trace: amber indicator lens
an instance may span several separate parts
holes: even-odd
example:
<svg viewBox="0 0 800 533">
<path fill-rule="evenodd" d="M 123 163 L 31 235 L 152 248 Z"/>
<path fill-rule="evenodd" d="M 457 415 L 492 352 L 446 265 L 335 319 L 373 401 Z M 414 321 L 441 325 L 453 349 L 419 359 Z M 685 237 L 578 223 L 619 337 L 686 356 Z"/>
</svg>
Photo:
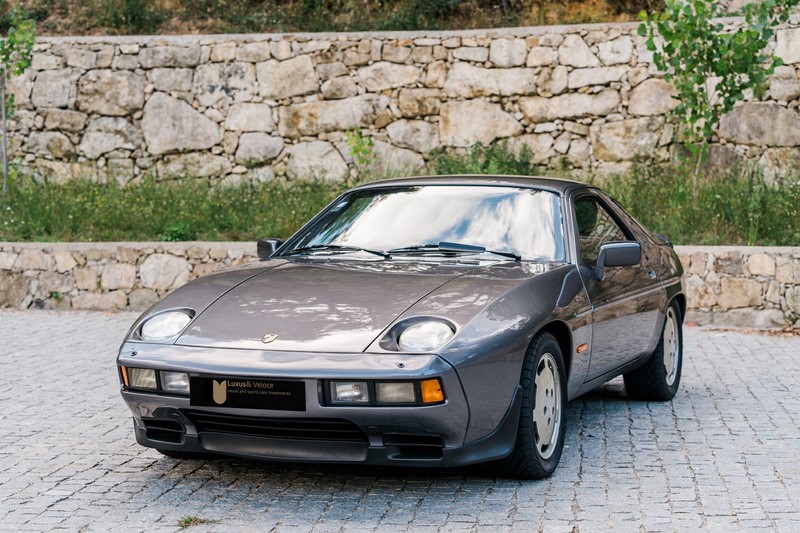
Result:
<svg viewBox="0 0 800 533">
<path fill-rule="evenodd" d="M 423 403 L 435 403 L 444 401 L 444 394 L 439 379 L 433 379 L 421 381 L 421 392 Z"/>
<path fill-rule="evenodd" d="M 127 370 L 125 366 L 120 366 L 120 369 L 124 386 L 129 388 L 129 382 L 128 377 Z"/>
</svg>

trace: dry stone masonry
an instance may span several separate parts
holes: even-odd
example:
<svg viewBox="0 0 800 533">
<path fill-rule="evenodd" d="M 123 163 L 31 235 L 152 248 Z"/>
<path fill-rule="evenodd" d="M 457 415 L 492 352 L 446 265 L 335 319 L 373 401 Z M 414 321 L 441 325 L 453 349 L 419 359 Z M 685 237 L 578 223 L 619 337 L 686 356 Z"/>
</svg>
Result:
<svg viewBox="0 0 800 533">
<path fill-rule="evenodd" d="M 42 38 L 37 41 L 31 70 L 11 82 L 18 109 L 12 125 L 15 151 L 25 172 L 40 180 L 59 181 L 79 177 L 128 184 L 150 173 L 161 179 L 200 177 L 223 183 L 270 180 L 278 176 L 340 180 L 354 169 L 345 132 L 355 129 L 374 139 L 374 171 L 400 174 L 422 171 L 431 152 L 440 147 L 466 148 L 476 143 L 509 142 L 512 148 L 529 147 L 538 163 L 604 172 L 624 170 L 635 157 L 664 159 L 670 152 L 676 131 L 666 116 L 676 106 L 672 89 L 655 70 L 634 23 L 446 32 L 208 36 Z M 796 70 L 800 59 L 800 24 L 796 21 L 777 32 L 774 48 L 787 64 L 778 68 L 770 84 L 768 102 L 744 102 L 721 122 L 710 159 L 729 164 L 745 157 L 762 161 L 775 174 L 796 158 L 800 144 L 800 84 Z"/>
<path fill-rule="evenodd" d="M 0 308 L 33 309 L 37 308 L 119 310 L 143 310 L 169 292 L 191 280 L 219 270 L 256 261 L 255 244 L 243 242 L 189 242 L 182 243 L 0 243 Z M 728 247 L 698 247 L 678 246 L 677 250 L 684 266 L 689 310 L 686 322 L 745 327 L 800 327 L 800 248 Z"/>
</svg>

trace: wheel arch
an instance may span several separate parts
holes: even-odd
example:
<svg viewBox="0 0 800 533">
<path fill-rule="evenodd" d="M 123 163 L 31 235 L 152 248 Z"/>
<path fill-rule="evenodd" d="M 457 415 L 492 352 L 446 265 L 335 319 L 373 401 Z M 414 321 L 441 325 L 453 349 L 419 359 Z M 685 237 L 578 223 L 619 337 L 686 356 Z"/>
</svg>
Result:
<svg viewBox="0 0 800 533">
<path fill-rule="evenodd" d="M 678 304 L 681 315 L 681 324 L 685 320 L 687 308 L 687 303 L 686 296 L 682 293 L 677 293 L 672 299 L 669 303 L 675 302 Z"/>
<path fill-rule="evenodd" d="M 573 339 L 571 329 L 568 324 L 559 320 L 554 320 L 542 326 L 536 333 L 535 337 L 544 332 L 552 334 L 557 341 L 561 350 L 566 373 L 566 379 L 569 380 L 571 374 L 572 364 Z"/>
</svg>

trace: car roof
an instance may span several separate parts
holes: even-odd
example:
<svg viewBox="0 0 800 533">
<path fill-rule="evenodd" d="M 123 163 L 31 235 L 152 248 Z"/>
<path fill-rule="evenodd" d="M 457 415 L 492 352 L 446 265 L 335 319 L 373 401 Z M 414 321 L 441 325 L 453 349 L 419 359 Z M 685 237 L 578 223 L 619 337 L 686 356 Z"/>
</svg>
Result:
<svg viewBox="0 0 800 533">
<path fill-rule="evenodd" d="M 545 190 L 565 195 L 573 189 L 591 187 L 584 183 L 572 180 L 539 176 L 485 175 L 443 175 L 441 176 L 422 176 L 383 180 L 359 186 L 353 190 L 362 190 L 401 186 L 450 185 L 463 185 L 512 186 Z"/>
</svg>

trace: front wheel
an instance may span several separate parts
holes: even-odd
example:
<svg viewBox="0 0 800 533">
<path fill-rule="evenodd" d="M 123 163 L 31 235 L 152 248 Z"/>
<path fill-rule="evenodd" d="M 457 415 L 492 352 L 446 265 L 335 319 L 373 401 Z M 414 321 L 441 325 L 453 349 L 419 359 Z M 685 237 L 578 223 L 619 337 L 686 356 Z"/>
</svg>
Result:
<svg viewBox="0 0 800 533">
<path fill-rule="evenodd" d="M 680 310 L 676 303 L 672 302 L 667 310 L 666 318 L 660 340 L 654 352 L 646 364 L 630 372 L 624 374 L 624 381 L 626 390 L 631 398 L 648 401 L 669 401 L 674 397 L 679 387 L 682 367 L 682 322 Z"/>
<path fill-rule="evenodd" d="M 549 477 L 555 470 L 562 454 L 566 430 L 567 386 L 564 362 L 560 347 L 554 336 L 548 333 L 542 333 L 536 337 L 527 351 L 521 376 L 522 402 L 515 446 L 510 455 L 497 462 L 501 475 L 520 479 L 539 479 Z"/>
</svg>

